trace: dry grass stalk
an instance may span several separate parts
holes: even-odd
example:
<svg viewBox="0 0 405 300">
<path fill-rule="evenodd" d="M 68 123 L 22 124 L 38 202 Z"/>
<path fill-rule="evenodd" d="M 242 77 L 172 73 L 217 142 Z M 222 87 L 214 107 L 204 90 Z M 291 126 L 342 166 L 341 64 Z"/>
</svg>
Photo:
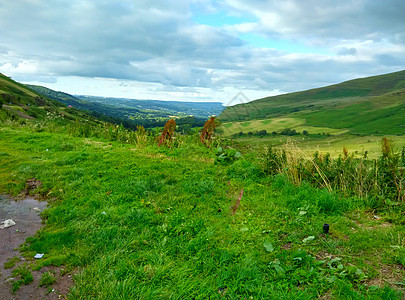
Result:
<svg viewBox="0 0 405 300">
<path fill-rule="evenodd" d="M 165 125 L 161 135 L 159 139 L 158 146 L 159 147 L 163 144 L 165 144 L 170 147 L 170 143 L 172 139 L 173 135 L 175 131 L 176 125 L 176 121 L 173 119 L 168 120 Z"/>
<path fill-rule="evenodd" d="M 234 215 L 239 207 L 240 206 L 240 202 L 243 196 L 243 192 L 244 190 L 242 189 L 239 195 L 239 197 L 235 204 L 236 205 L 233 205 L 231 209 L 232 211 L 232 215 Z"/>
<path fill-rule="evenodd" d="M 329 192 L 332 192 L 331 184 L 330 184 L 328 179 L 313 158 L 309 157 L 304 151 L 299 148 L 293 143 L 286 143 L 284 146 L 284 150 L 286 154 L 286 165 L 284 169 L 287 174 L 287 176 L 291 179 L 294 184 L 299 185 L 303 182 L 300 174 L 299 169 L 303 161 L 310 161 L 320 176 L 323 182 L 325 187 L 327 188 Z M 322 157 L 319 158 L 322 160 Z"/>
<path fill-rule="evenodd" d="M 137 131 L 135 133 L 135 142 L 137 146 L 141 146 L 146 144 L 147 140 L 147 137 L 145 128 L 143 126 L 137 125 Z"/>
</svg>

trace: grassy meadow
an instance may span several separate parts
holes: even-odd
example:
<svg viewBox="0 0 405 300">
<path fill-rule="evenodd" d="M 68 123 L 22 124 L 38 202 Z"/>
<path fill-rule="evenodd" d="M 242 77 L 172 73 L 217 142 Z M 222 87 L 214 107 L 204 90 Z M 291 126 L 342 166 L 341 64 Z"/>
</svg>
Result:
<svg viewBox="0 0 405 300">
<path fill-rule="evenodd" d="M 154 137 L 148 136 L 128 143 L 101 137 L 83 137 L 83 131 L 35 129 L 29 126 L 8 124 L 0 129 L 0 192 L 16 195 L 24 189 L 28 179 L 35 178 L 44 184 L 32 193 L 47 198 L 50 206 L 42 215 L 46 226 L 33 237 L 28 239 L 22 250 L 29 263 L 28 270 L 37 269 L 49 265 L 60 266 L 61 272 L 73 274 L 75 283 L 68 298 L 75 299 L 279 299 L 311 299 L 315 298 L 350 299 L 400 299 L 404 296 L 405 234 L 405 219 L 400 204 L 384 202 L 377 204 L 369 199 L 351 196 L 312 185 L 309 181 L 294 185 L 286 173 L 273 173 L 266 163 L 266 154 L 246 147 L 237 148 L 242 156 L 229 154 L 229 160 L 219 159 L 217 145 L 231 150 L 238 147 L 228 140 L 220 140 L 211 148 L 202 145 L 197 135 L 177 136 L 177 142 L 171 147 L 157 147 Z M 323 223 L 330 224 L 330 234 L 323 234 Z M 43 260 L 32 260 L 35 253 L 45 253 Z"/>
</svg>

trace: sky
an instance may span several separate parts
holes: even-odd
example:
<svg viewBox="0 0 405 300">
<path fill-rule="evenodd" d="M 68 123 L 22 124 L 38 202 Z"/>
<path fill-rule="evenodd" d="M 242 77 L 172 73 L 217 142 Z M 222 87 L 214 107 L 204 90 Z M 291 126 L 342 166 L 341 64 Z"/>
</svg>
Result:
<svg viewBox="0 0 405 300">
<path fill-rule="evenodd" d="M 405 70 L 405 1 L 400 0 L 204 0 L 44 0 L 0 1 L 0 72 L 20 82 L 40 85 L 72 94 L 143 99 L 222 102 L 226 105 L 236 104 L 235 96 L 241 91 L 248 100 L 329 85 L 356 78 Z"/>
</svg>

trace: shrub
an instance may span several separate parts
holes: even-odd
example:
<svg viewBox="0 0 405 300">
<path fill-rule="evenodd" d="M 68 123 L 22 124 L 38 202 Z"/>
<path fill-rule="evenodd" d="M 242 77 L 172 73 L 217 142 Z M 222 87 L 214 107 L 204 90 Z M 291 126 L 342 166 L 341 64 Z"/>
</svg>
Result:
<svg viewBox="0 0 405 300">
<path fill-rule="evenodd" d="M 263 154 L 261 158 L 263 162 L 263 170 L 265 174 L 269 175 L 273 175 L 279 173 L 284 163 L 282 155 L 280 152 L 273 149 L 272 146 L 265 146 L 264 149 Z"/>
</svg>

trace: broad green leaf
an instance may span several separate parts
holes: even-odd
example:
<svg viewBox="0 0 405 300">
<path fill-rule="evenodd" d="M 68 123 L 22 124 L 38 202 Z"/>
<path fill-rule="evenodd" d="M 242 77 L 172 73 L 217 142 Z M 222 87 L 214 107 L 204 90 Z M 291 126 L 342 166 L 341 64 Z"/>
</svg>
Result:
<svg viewBox="0 0 405 300">
<path fill-rule="evenodd" d="M 279 275 L 284 275 L 285 273 L 284 267 L 283 269 L 280 265 L 273 265 L 274 268 Z"/>
<path fill-rule="evenodd" d="M 240 229 L 241 232 L 245 232 L 249 230 L 249 228 L 245 226 Z"/>
<path fill-rule="evenodd" d="M 315 239 L 315 236 L 308 236 L 307 238 L 303 239 L 303 243 L 306 243 L 311 241 Z"/>
<path fill-rule="evenodd" d="M 263 245 L 264 245 L 264 246 L 268 252 L 272 252 L 274 251 L 274 247 L 270 241 L 265 241 Z"/>
</svg>

